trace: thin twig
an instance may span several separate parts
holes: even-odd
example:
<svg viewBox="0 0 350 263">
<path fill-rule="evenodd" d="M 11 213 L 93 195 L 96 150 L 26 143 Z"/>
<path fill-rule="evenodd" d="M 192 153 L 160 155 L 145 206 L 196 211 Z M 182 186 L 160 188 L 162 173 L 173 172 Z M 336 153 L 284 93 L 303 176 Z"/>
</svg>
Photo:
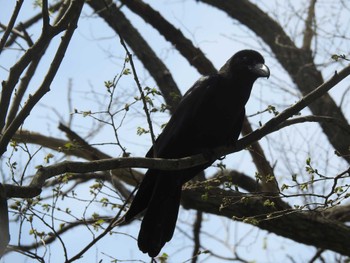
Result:
<svg viewBox="0 0 350 263">
<path fill-rule="evenodd" d="M 199 211 L 196 212 L 196 217 L 193 228 L 193 233 L 194 239 L 193 237 L 194 242 L 194 246 L 192 254 L 192 258 L 191 263 L 196 263 L 198 259 L 197 255 L 198 255 L 200 247 L 201 247 L 200 240 L 201 227 L 203 218 L 203 212 Z"/>
<path fill-rule="evenodd" d="M 155 136 L 154 132 L 151 118 L 149 108 L 148 110 L 147 102 L 146 98 L 140 83 L 133 60 L 132 55 L 129 51 L 121 35 L 119 33 L 120 41 L 121 45 L 122 45 L 126 52 L 133 72 L 135 82 L 139 90 L 143 104 L 143 107 L 146 117 L 150 132 L 153 148 L 153 157 L 157 157 L 157 151 L 155 143 Z"/>
</svg>

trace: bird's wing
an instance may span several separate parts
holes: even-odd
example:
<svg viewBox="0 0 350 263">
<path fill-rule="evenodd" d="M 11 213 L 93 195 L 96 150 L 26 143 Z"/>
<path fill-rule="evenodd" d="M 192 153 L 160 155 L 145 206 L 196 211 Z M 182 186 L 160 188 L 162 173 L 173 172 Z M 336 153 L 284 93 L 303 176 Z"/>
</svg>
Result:
<svg viewBox="0 0 350 263">
<path fill-rule="evenodd" d="M 185 151 L 183 153 L 179 147 L 179 143 L 189 141 L 196 135 L 192 125 L 196 122 L 196 118 L 199 114 L 198 112 L 203 108 L 210 97 L 209 93 L 213 92 L 218 85 L 221 77 L 218 75 L 209 76 L 200 78 L 185 94 L 173 115 L 162 132 L 157 139 L 155 144 L 156 146 L 156 156 L 164 158 L 173 158 L 184 157 L 183 155 L 192 154 Z M 146 157 L 154 157 L 153 146 L 147 154 Z M 173 149 L 177 149 L 177 151 L 172 151 Z"/>
</svg>

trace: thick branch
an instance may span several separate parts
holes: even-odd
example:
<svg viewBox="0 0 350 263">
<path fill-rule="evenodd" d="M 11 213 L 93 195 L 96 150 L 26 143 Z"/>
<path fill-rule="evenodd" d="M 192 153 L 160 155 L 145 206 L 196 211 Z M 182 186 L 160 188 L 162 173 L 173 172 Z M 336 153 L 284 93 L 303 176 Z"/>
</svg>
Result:
<svg viewBox="0 0 350 263">
<path fill-rule="evenodd" d="M 0 184 L 0 233 L 0 258 L 1 258 L 10 240 L 9 227 L 8 213 L 7 200 L 5 189 L 1 183 Z"/>
<path fill-rule="evenodd" d="M 206 186 L 201 187 L 187 188 L 183 190 L 183 203 L 184 207 L 231 218 L 235 218 L 250 223 L 254 223 L 260 228 L 276 234 L 308 245 L 312 245 L 320 248 L 332 250 L 341 254 L 350 256 L 350 228 L 336 221 L 325 218 L 319 214 L 314 212 L 304 212 L 292 210 L 279 211 L 272 207 L 264 206 L 264 197 L 254 197 L 233 191 L 227 191 L 217 188 L 208 189 Z M 206 195 L 205 201 L 201 196 Z"/>
<path fill-rule="evenodd" d="M 52 137 L 45 136 L 40 134 L 22 130 L 16 133 L 13 139 L 17 142 L 36 144 L 68 155 L 92 161 L 93 160 L 110 159 L 112 157 L 87 144 L 81 137 L 67 127 L 63 126 L 58 126 L 64 130 L 71 141 L 68 141 Z M 140 172 L 133 170 L 129 168 L 114 169 L 111 174 L 112 176 L 111 180 L 118 178 L 124 182 L 130 185 L 134 185 L 141 180 L 143 176 Z M 12 196 L 16 196 L 16 192 L 14 188 L 11 195 Z M 72 145 L 72 141 L 74 146 L 66 147 L 66 145 Z"/>
<path fill-rule="evenodd" d="M 305 21 L 305 28 L 304 32 L 303 43 L 302 48 L 306 50 L 311 50 L 311 43 L 314 35 L 314 31 L 312 27 L 313 27 L 313 23 L 315 19 L 315 10 L 316 0 L 310 0 L 310 4 L 307 17 Z"/>
</svg>

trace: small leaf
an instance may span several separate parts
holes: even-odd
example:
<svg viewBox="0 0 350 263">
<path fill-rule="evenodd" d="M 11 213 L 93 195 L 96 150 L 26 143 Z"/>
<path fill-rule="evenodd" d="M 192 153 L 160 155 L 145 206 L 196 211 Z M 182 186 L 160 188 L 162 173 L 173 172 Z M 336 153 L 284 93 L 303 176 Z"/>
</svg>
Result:
<svg viewBox="0 0 350 263">
<path fill-rule="evenodd" d="M 334 61 L 338 61 L 339 60 L 339 56 L 337 54 L 333 54 L 331 57 Z"/>
<path fill-rule="evenodd" d="M 204 193 L 206 194 L 201 195 L 201 199 L 204 201 L 207 201 L 208 199 L 208 193 Z"/>
<path fill-rule="evenodd" d="M 87 116 L 91 115 L 92 112 L 90 110 L 88 111 L 84 111 L 82 112 L 83 116 L 83 117 L 87 117 Z"/>
<path fill-rule="evenodd" d="M 131 74 L 131 70 L 128 68 L 124 69 L 124 70 L 122 74 L 125 75 L 130 75 Z"/>
<path fill-rule="evenodd" d="M 309 165 L 310 165 L 311 161 L 311 158 L 309 156 L 306 160 L 306 164 Z"/>
<path fill-rule="evenodd" d="M 281 191 L 287 190 L 289 187 L 288 185 L 284 184 L 283 184 L 281 188 Z"/>
<path fill-rule="evenodd" d="M 48 163 L 50 162 L 50 159 L 54 157 L 54 155 L 50 153 L 48 154 L 44 157 L 45 162 Z"/>
<path fill-rule="evenodd" d="M 127 102 L 124 107 L 125 111 L 129 111 L 129 108 L 130 106 Z"/>
</svg>

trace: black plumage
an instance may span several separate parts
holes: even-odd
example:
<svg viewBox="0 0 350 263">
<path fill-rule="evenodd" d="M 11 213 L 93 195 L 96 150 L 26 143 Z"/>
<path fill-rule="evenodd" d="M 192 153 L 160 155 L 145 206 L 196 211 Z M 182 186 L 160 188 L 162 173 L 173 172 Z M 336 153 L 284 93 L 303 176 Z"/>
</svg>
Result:
<svg viewBox="0 0 350 263">
<path fill-rule="evenodd" d="M 231 57 L 217 74 L 201 78 L 187 91 L 164 130 L 157 139 L 155 144 L 157 157 L 166 158 L 177 158 L 189 156 L 201 153 L 207 153 L 217 147 L 232 144 L 239 138 L 245 113 L 245 105 L 249 98 L 254 81 L 260 77 L 269 77 L 269 69 L 264 63 L 264 59 L 258 52 L 251 50 L 243 50 Z M 176 171 L 164 171 L 149 169 L 146 174 L 129 209 L 123 218 L 123 222 L 128 222 L 141 212 L 145 212 L 138 238 L 138 243 L 140 250 L 152 257 L 157 256 L 166 242 L 170 241 L 174 233 L 180 202 L 182 185 L 212 164 L 212 161 L 205 164 L 184 170 Z M 152 147 L 146 156 L 152 158 L 154 151 Z"/>
</svg>

